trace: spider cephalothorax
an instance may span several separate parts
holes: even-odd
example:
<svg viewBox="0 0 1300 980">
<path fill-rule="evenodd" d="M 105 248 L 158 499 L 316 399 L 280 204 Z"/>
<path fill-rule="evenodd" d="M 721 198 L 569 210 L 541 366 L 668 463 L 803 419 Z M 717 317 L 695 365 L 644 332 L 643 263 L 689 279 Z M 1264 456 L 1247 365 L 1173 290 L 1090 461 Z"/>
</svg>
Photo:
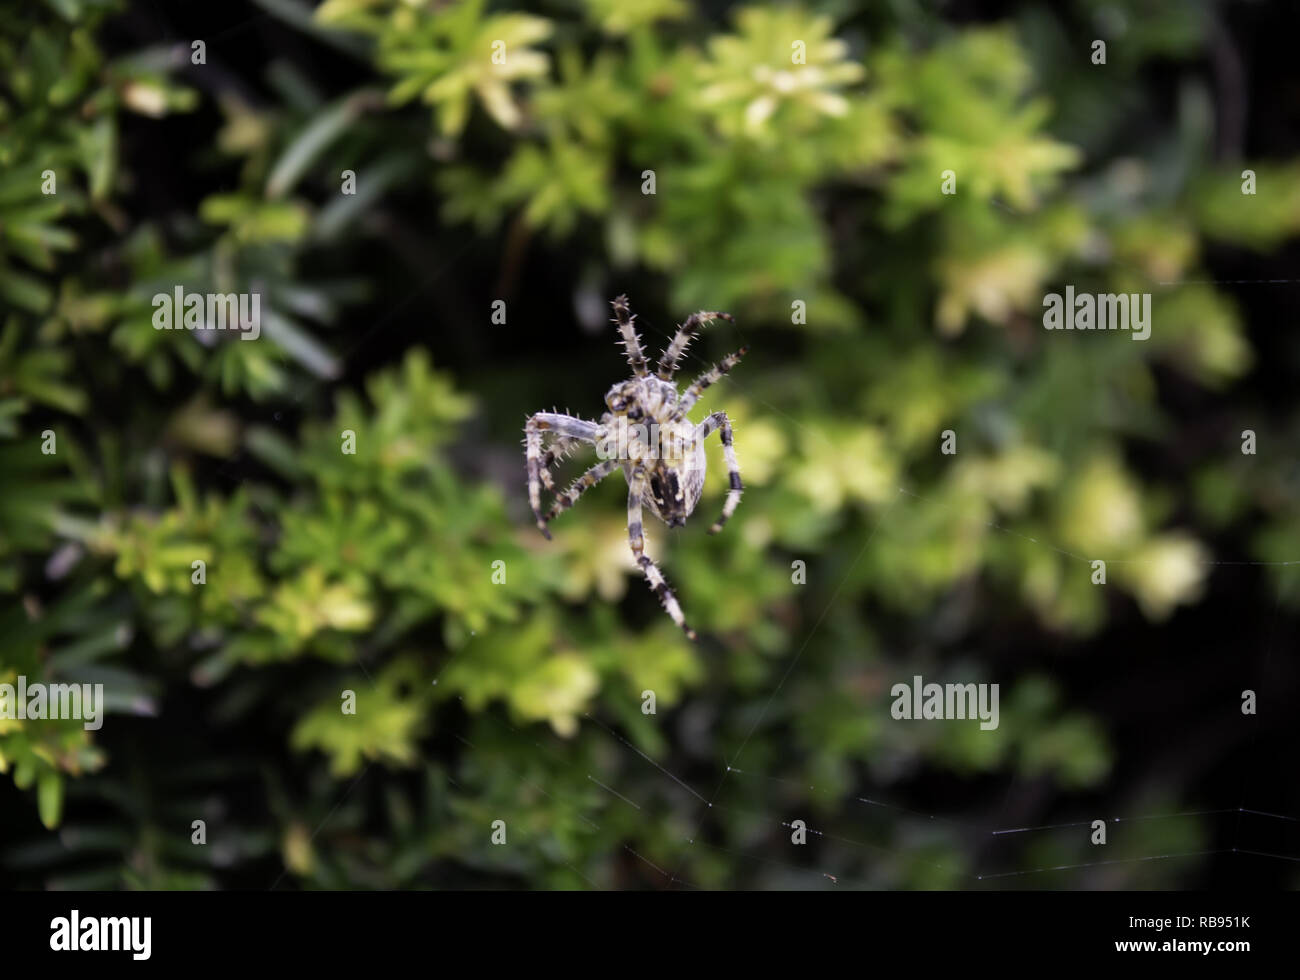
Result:
<svg viewBox="0 0 1300 980">
<path fill-rule="evenodd" d="M 696 633 L 686 624 L 680 606 L 654 562 L 644 552 L 642 505 L 671 527 L 682 526 L 700 500 L 707 466 L 702 441 L 715 430 L 719 431 L 729 472 L 729 488 L 722 514 L 709 531 L 716 534 L 738 506 L 742 489 L 733 443 L 731 426 L 725 412 L 715 412 L 696 426 L 687 416 L 704 390 L 728 373 L 747 351 L 742 347 L 693 381 L 680 396 L 672 378 L 689 343 L 703 325 L 715 318 L 732 319 L 728 313 L 696 312 L 681 325 L 651 375 L 625 296 L 618 296 L 612 304 L 633 377 L 614 385 L 605 396 L 607 408 L 597 423 L 558 413 L 538 413 L 528 418 L 525 434 L 529 500 L 540 530 L 549 539 L 548 522 L 577 502 L 581 494 L 620 467 L 629 483 L 628 530 L 633 556 L 670 616 L 693 640 Z M 541 489 L 555 490 L 549 466 L 579 443 L 593 443 L 600 460 L 561 494 L 544 516 L 541 510 Z M 550 433 L 554 441 L 543 454 L 543 437 Z"/>
</svg>

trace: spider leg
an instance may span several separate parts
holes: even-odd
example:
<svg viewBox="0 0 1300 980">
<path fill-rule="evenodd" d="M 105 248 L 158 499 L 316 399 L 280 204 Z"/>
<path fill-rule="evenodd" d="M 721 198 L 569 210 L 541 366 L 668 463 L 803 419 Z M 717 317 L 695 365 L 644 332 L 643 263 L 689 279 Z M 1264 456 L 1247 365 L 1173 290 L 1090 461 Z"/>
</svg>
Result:
<svg viewBox="0 0 1300 980">
<path fill-rule="evenodd" d="M 620 467 L 621 461 L 617 459 L 609 459 L 598 463 L 591 467 L 564 492 L 557 495 L 553 505 L 545 517 L 545 521 L 549 522 L 576 504 L 582 494 Z"/>
<path fill-rule="evenodd" d="M 641 343 L 634 326 L 635 315 L 630 313 L 627 295 L 619 295 L 612 302 L 616 322 L 620 331 L 628 362 L 636 377 L 648 377 L 647 363 Z"/>
<path fill-rule="evenodd" d="M 705 390 L 731 371 L 748 350 L 747 346 L 727 356 L 720 362 L 694 380 L 684 393 L 678 404 L 675 417 L 679 419 L 685 417 Z"/>
<path fill-rule="evenodd" d="M 710 528 L 709 534 L 717 534 L 738 507 L 743 489 L 733 443 L 733 434 L 731 425 L 725 412 L 720 411 L 712 414 L 698 426 L 695 435 L 697 441 L 701 441 L 713 432 L 715 428 L 719 430 L 729 474 L 729 487 L 721 516 Z"/>
<path fill-rule="evenodd" d="M 594 423 L 559 413 L 538 412 L 527 419 L 525 430 L 525 452 L 528 481 L 529 502 L 537 521 L 538 527 L 547 539 L 551 536 L 541 512 L 542 437 L 545 433 L 550 432 L 567 439 L 593 443 L 598 426 Z"/>
<path fill-rule="evenodd" d="M 669 615 L 691 640 L 696 639 L 696 632 L 686 624 L 682 610 L 675 596 L 663 577 L 657 565 L 645 554 L 642 521 L 642 498 L 647 489 L 647 478 L 644 468 L 639 465 L 632 472 L 629 483 L 628 512 L 628 528 L 630 544 L 635 560 L 645 576 L 648 583 Z"/>
<path fill-rule="evenodd" d="M 702 311 L 691 315 L 678 329 L 677 333 L 663 353 L 658 363 L 657 376 L 663 380 L 670 380 L 679 366 L 680 361 L 691 341 L 699 332 L 702 327 L 716 318 L 733 321 L 733 317 L 728 313 Z"/>
<path fill-rule="evenodd" d="M 552 443 L 551 448 L 545 452 L 541 459 L 540 466 L 540 475 L 543 486 L 549 492 L 555 492 L 555 484 L 549 469 L 560 461 L 567 457 L 580 442 L 569 438 L 557 436 Z"/>
</svg>

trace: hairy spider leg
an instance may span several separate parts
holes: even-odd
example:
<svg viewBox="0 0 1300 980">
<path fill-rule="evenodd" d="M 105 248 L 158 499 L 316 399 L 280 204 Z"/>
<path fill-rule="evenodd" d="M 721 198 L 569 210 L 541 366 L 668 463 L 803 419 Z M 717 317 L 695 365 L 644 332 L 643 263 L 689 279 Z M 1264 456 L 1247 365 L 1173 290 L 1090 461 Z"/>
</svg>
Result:
<svg viewBox="0 0 1300 980">
<path fill-rule="evenodd" d="M 637 378 L 648 377 L 647 363 L 641 343 L 634 326 L 635 315 L 630 313 L 627 295 L 621 295 L 612 300 L 612 305 L 615 316 L 613 321 L 617 324 L 620 331 L 628 363 Z"/>
<path fill-rule="evenodd" d="M 546 451 L 542 457 L 540 465 L 540 475 L 544 488 L 549 492 L 555 492 L 555 486 L 553 478 L 550 472 L 550 468 L 568 456 L 582 441 L 556 436 L 553 441 L 550 449 Z"/>
<path fill-rule="evenodd" d="M 542 438 L 545 433 L 550 432 L 564 438 L 591 443 L 595 443 L 598 426 L 594 423 L 559 413 L 538 412 L 527 419 L 525 430 L 525 447 L 529 500 L 540 530 L 548 540 L 551 536 L 541 511 L 541 488 Z"/>
<path fill-rule="evenodd" d="M 690 343 L 703 327 L 716 318 L 734 322 L 733 318 L 729 313 L 701 311 L 691 315 L 685 322 L 680 325 L 674 337 L 663 353 L 658 363 L 657 376 L 664 381 L 671 380 L 679 366 L 681 359 Z"/>
<path fill-rule="evenodd" d="M 715 429 L 719 429 L 729 476 L 729 487 L 721 516 L 710 528 L 709 534 L 717 534 L 738 507 L 743 489 L 733 443 L 733 431 L 727 415 L 722 410 L 709 415 L 696 429 L 695 437 L 697 442 L 701 442 L 711 434 Z"/>
<path fill-rule="evenodd" d="M 694 380 L 684 393 L 678 404 L 674 419 L 683 419 L 697 401 L 704 391 L 730 372 L 747 352 L 749 348 L 745 346 L 729 355 Z"/>
<path fill-rule="evenodd" d="M 648 484 L 646 472 L 643 466 L 637 465 L 630 474 L 628 504 L 628 529 L 630 545 L 635 559 L 650 586 L 671 618 L 684 632 L 689 639 L 696 640 L 696 633 L 686 623 L 679 603 L 656 564 L 645 553 L 642 520 L 642 499 L 647 490 Z"/>
<path fill-rule="evenodd" d="M 568 489 L 557 495 L 553 505 L 544 518 L 549 523 L 577 503 L 582 494 L 602 480 L 621 466 L 621 461 L 617 459 L 608 459 L 594 465 L 572 483 Z"/>
</svg>

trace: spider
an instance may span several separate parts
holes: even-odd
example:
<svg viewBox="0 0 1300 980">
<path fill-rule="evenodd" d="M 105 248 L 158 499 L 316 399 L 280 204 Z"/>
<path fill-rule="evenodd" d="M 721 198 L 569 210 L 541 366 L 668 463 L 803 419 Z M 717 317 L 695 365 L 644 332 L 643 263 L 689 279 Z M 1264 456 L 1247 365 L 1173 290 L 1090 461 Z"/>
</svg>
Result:
<svg viewBox="0 0 1300 980">
<path fill-rule="evenodd" d="M 697 634 L 687 624 L 678 601 L 653 560 L 645 554 L 642 521 L 643 505 L 669 527 L 682 527 L 701 497 L 707 465 L 702 442 L 715 430 L 719 431 L 729 472 L 729 487 L 721 515 L 709 530 L 716 534 L 738 507 L 743 488 L 734 449 L 732 428 L 725 412 L 715 412 L 697 425 L 686 416 L 704 391 L 733 369 L 748 349 L 743 347 L 697 377 L 681 395 L 672 379 L 691 340 L 702 327 L 716 318 L 733 321 L 728 313 L 698 311 L 681 324 L 651 375 L 625 294 L 611 303 L 633 377 L 614 385 L 604 397 L 608 409 L 598 423 L 555 412 L 540 412 L 529 417 L 524 428 L 529 502 L 543 536 L 550 540 L 549 522 L 574 505 L 584 492 L 621 467 L 629 486 L 627 527 L 632 555 L 669 616 L 693 641 Z M 541 509 L 541 488 L 556 491 L 549 467 L 584 442 L 595 446 L 600 460 L 557 497 L 545 516 Z M 555 439 L 543 455 L 543 437 L 549 433 Z"/>
</svg>

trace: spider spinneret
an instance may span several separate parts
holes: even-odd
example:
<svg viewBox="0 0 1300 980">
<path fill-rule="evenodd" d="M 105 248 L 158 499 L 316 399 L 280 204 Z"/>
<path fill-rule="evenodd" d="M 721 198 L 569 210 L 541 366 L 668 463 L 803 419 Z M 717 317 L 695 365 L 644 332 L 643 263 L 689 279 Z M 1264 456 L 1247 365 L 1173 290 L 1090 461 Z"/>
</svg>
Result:
<svg viewBox="0 0 1300 980">
<path fill-rule="evenodd" d="M 721 515 L 709 530 L 716 534 L 737 508 L 743 488 L 734 449 L 732 428 L 725 412 L 715 412 L 696 425 L 687 416 L 703 392 L 727 374 L 748 350 L 744 346 L 699 376 L 680 395 L 672 379 L 689 344 L 702 327 L 716 318 L 732 321 L 729 313 L 696 312 L 681 325 L 651 375 L 625 295 L 611 302 L 633 377 L 612 386 L 605 398 L 607 409 L 596 423 L 567 414 L 539 412 L 528 418 L 524 431 L 529 501 L 541 532 L 550 540 L 549 522 L 574 505 L 585 491 L 621 467 L 628 484 L 628 534 L 633 557 L 671 618 L 693 640 L 697 635 L 686 623 L 680 605 L 653 560 L 645 554 L 642 520 L 643 505 L 670 527 L 682 526 L 698 504 L 704 485 L 706 463 L 703 442 L 714 430 L 719 431 L 729 472 L 729 488 Z M 600 460 L 563 492 L 557 492 L 552 506 L 543 516 L 541 490 L 556 491 L 549 466 L 580 444 L 593 444 Z M 551 446 L 543 453 L 543 441 L 549 435 Z"/>
</svg>

